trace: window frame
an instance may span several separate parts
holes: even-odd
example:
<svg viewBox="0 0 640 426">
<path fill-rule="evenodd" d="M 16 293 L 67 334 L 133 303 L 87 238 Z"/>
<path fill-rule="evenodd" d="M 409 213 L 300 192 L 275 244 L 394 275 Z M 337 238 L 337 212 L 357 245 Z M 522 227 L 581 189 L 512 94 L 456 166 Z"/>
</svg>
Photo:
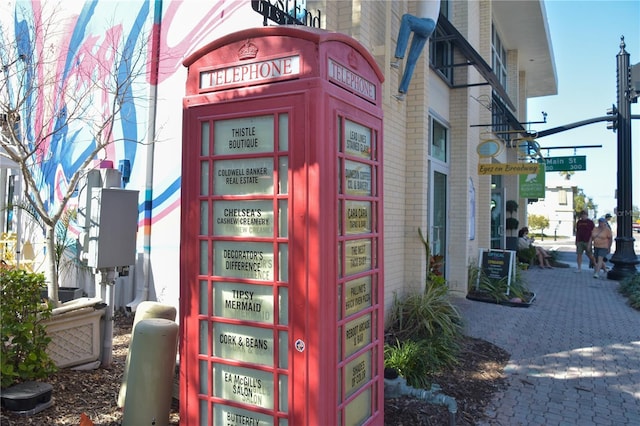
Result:
<svg viewBox="0 0 640 426">
<path fill-rule="evenodd" d="M 504 46 L 495 24 L 492 27 L 491 47 L 492 65 L 493 71 L 503 88 L 507 91 L 508 87 L 508 75 L 507 50 Z"/>
</svg>

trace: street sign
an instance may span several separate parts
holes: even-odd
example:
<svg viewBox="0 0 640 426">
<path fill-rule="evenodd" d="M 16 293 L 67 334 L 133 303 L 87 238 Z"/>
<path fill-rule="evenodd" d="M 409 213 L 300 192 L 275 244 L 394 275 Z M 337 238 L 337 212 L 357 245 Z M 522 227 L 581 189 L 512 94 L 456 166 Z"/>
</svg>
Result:
<svg viewBox="0 0 640 426">
<path fill-rule="evenodd" d="M 546 172 L 561 171 L 582 171 L 586 170 L 586 156 L 567 156 L 565 157 L 550 157 L 544 159 L 546 166 Z"/>
</svg>

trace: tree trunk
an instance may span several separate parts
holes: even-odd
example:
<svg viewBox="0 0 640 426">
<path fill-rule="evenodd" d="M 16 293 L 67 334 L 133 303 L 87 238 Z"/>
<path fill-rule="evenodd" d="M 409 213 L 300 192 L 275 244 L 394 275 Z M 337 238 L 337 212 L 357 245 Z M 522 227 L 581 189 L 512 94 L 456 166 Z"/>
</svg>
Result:
<svg viewBox="0 0 640 426">
<path fill-rule="evenodd" d="M 59 286 L 58 279 L 58 274 L 56 269 L 55 248 L 55 226 L 46 225 L 45 229 L 46 235 L 46 260 L 45 277 L 48 288 L 48 296 L 51 303 L 56 307 L 59 305 L 59 299 L 58 290 Z"/>
</svg>

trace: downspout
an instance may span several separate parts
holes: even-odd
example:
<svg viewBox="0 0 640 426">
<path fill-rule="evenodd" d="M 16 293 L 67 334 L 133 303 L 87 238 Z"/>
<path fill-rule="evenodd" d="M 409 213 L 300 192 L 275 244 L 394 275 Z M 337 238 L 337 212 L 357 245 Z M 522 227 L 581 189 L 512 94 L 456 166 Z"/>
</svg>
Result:
<svg viewBox="0 0 640 426">
<path fill-rule="evenodd" d="M 147 300 L 151 283 L 151 242 L 153 207 L 154 152 L 156 132 L 157 98 L 157 88 L 159 79 L 160 43 L 163 5 L 161 0 L 154 0 L 154 10 L 153 25 L 151 41 L 150 82 L 148 127 L 147 138 L 145 190 L 143 210 L 143 266 L 144 286 L 138 293 L 136 299 L 126 305 L 127 311 L 134 312 L 140 303 Z"/>
</svg>

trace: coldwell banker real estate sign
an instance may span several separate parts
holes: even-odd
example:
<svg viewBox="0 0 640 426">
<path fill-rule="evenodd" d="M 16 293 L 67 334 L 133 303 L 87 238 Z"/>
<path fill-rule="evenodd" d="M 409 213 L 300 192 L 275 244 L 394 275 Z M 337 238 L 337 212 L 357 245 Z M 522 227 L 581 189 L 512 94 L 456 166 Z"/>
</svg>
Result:
<svg viewBox="0 0 640 426">
<path fill-rule="evenodd" d="M 530 174 L 521 174 L 519 177 L 519 193 L 521 198 L 545 198 L 545 164 L 540 162 L 538 172 Z"/>
</svg>

